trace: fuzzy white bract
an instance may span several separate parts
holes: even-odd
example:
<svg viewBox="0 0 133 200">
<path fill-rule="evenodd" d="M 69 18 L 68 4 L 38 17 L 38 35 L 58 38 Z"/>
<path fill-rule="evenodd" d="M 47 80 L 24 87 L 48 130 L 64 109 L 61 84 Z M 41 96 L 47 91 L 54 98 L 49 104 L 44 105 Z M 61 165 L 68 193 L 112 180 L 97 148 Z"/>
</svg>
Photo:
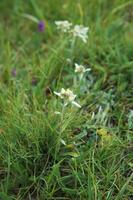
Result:
<svg viewBox="0 0 133 200">
<path fill-rule="evenodd" d="M 84 25 L 75 25 L 72 31 L 74 37 L 78 37 L 85 43 L 87 43 L 88 35 L 87 34 L 89 30 L 89 28 L 87 27 L 82 26 Z"/>
<path fill-rule="evenodd" d="M 60 97 L 60 98 L 64 100 L 64 104 L 65 106 L 69 103 L 71 103 L 76 106 L 80 108 L 82 107 L 75 101 L 76 95 L 69 89 L 65 90 L 63 87 L 60 92 L 54 92 L 54 94 L 55 94 Z"/>
<path fill-rule="evenodd" d="M 66 20 L 62 21 L 55 21 L 55 23 L 57 27 L 57 29 L 65 33 L 69 31 L 72 25 L 73 24 Z"/>
</svg>

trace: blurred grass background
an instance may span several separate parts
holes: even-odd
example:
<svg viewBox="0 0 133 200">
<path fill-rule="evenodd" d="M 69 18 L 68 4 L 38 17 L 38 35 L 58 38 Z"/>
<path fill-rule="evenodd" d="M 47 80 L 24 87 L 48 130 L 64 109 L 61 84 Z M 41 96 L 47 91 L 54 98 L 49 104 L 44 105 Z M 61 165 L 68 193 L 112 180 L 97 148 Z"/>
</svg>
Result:
<svg viewBox="0 0 133 200">
<path fill-rule="evenodd" d="M 133 105 L 132 99 L 133 61 L 133 2 L 125 0 L 64 0 L 36 1 L 32 0 L 25 2 L 21 0 L 1 0 L 0 3 L 0 114 L 0 198 L 3 200 L 14 199 L 35 200 L 62 199 L 101 200 L 130 200 L 133 198 L 132 193 L 133 189 L 131 183 L 132 175 L 132 130 L 128 125 L 128 115 Z M 57 20 L 68 20 L 74 24 L 83 24 L 90 27 L 89 38 L 87 45 L 78 42 L 74 52 L 74 62 L 83 63 L 92 69 L 92 75 L 93 83 L 89 89 L 89 93 L 77 94 L 82 105 L 82 109 L 78 111 L 72 108 L 67 108 L 62 125 L 60 119 L 53 114 L 56 108 L 60 109 L 60 105 L 53 93 L 54 90 L 58 90 L 62 87 L 72 87 L 72 81 L 74 66 L 73 62 L 70 67 L 65 59 L 71 56 L 69 53 L 69 42 L 67 37 L 62 38 L 57 31 L 54 22 Z M 112 140 L 110 144 L 101 146 L 95 137 L 99 128 L 105 129 L 111 134 Z M 45 32 L 41 33 L 37 32 L 37 24 L 23 17 L 23 13 L 31 14 L 40 20 L 44 20 L 46 24 Z M 97 113 L 98 105 L 102 105 L 104 110 L 108 109 L 104 123 L 99 116 L 98 121 L 93 121 L 91 117 L 93 112 Z M 68 147 L 60 145 L 58 152 L 54 152 L 58 145 L 59 137 L 63 138 L 67 143 Z M 17 76 L 13 77 L 12 72 L 15 68 Z M 60 131 L 62 136 L 57 136 Z M 113 100 L 113 104 L 109 103 Z"/>
</svg>

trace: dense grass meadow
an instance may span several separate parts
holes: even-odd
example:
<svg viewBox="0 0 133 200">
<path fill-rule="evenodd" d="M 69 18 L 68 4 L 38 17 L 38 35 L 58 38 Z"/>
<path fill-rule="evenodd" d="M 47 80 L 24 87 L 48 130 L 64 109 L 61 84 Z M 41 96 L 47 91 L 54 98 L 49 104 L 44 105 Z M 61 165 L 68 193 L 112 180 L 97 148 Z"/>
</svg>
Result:
<svg viewBox="0 0 133 200">
<path fill-rule="evenodd" d="M 133 0 L 31 0 L 27 1 L 19 0 L 0 0 L 0 200 L 133 200 L 133 161 L 133 88 Z M 74 35 L 74 28 L 80 28 L 82 33 L 78 36 Z M 64 20 L 68 22 L 59 22 Z"/>
</svg>

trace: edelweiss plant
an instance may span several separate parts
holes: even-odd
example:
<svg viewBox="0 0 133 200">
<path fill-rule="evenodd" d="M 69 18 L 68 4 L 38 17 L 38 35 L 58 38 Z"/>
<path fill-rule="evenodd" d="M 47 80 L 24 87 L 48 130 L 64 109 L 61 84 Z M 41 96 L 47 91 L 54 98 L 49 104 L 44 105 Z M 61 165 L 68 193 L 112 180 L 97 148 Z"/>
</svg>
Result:
<svg viewBox="0 0 133 200">
<path fill-rule="evenodd" d="M 72 23 L 71 23 L 68 21 L 55 21 L 55 23 L 57 27 L 58 30 L 63 33 L 68 33 L 69 38 L 71 43 L 70 42 L 71 47 L 69 49 L 70 54 L 68 59 L 66 60 L 69 65 L 71 64 L 72 65 L 73 63 L 75 47 L 76 42 L 76 38 L 80 38 L 85 44 L 87 42 L 88 36 L 87 34 L 89 29 L 88 27 L 84 27 L 83 25 L 76 25 L 72 27 Z M 61 98 L 63 100 L 63 104 L 61 110 L 61 112 L 57 111 L 53 112 L 57 115 L 60 115 L 61 117 L 61 124 L 63 123 L 65 111 L 66 111 L 65 108 L 68 104 L 71 104 L 79 108 L 82 106 L 75 101 L 77 95 L 74 94 L 70 89 L 66 89 L 66 91 L 63 87 L 60 92 L 58 92 L 54 91 L 54 94 Z M 76 63 L 75 64 L 75 74 L 76 72 L 79 76 L 79 79 L 76 79 L 78 78 L 74 76 L 74 87 L 75 85 L 77 90 L 77 86 L 79 86 L 79 89 L 78 89 L 81 93 L 82 89 L 82 86 L 86 84 L 86 80 L 80 81 L 79 80 L 81 80 L 85 72 L 92 70 L 89 68 L 87 69 L 83 66 Z M 66 142 L 62 138 L 60 134 L 59 143 L 59 144 L 61 143 L 66 146 Z M 76 152 L 76 156 L 74 155 L 72 156 L 77 157 L 77 153 Z M 79 84 L 76 82 L 78 81 L 80 82 L 79 83 Z"/>
<path fill-rule="evenodd" d="M 55 111 L 56 116 L 57 115 L 60 115 L 61 117 L 61 123 L 63 120 L 65 108 L 68 104 L 72 104 L 79 108 L 81 108 L 81 107 L 75 100 L 76 96 L 70 89 L 66 89 L 66 91 L 63 87 L 60 92 L 55 92 L 54 90 L 54 94 L 61 98 L 62 100 L 63 98 L 64 104 L 63 102 L 62 110 L 61 112 Z M 61 136 L 59 138 L 59 142 L 58 146 L 60 143 L 60 142 L 64 145 L 66 145 L 66 143 L 64 139 L 60 138 Z"/>
<path fill-rule="evenodd" d="M 69 89 L 65 90 L 63 87 L 60 92 L 54 92 L 54 94 L 55 94 L 60 97 L 60 98 L 64 100 L 64 106 L 66 106 L 70 103 L 74 105 L 79 108 L 81 108 L 81 106 L 75 101 L 76 95 Z"/>
</svg>

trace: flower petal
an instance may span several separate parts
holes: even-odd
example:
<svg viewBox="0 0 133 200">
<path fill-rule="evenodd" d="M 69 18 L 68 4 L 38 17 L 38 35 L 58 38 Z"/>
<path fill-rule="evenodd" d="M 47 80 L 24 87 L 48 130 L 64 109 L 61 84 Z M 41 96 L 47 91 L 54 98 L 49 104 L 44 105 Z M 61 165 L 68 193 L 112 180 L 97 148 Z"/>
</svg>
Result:
<svg viewBox="0 0 133 200">
<path fill-rule="evenodd" d="M 54 94 L 60 97 L 61 98 L 63 98 L 61 94 L 62 93 L 55 92 L 54 90 Z"/>
<path fill-rule="evenodd" d="M 77 102 L 73 101 L 72 100 L 72 104 L 79 108 L 81 108 L 81 107 Z"/>
</svg>

